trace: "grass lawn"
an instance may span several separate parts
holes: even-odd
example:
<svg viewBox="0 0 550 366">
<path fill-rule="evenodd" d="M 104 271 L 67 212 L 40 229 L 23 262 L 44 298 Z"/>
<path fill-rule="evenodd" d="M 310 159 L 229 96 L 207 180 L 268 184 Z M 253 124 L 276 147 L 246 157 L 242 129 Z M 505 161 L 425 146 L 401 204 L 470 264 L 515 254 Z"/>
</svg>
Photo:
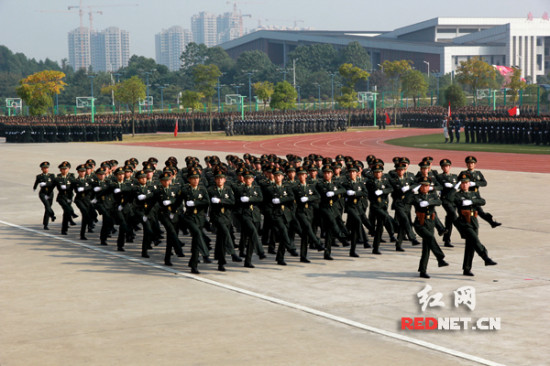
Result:
<svg viewBox="0 0 550 366">
<path fill-rule="evenodd" d="M 444 143 L 444 138 L 442 133 L 432 134 L 402 138 L 387 140 L 385 142 L 392 145 L 417 148 L 448 150 L 474 152 L 478 151 L 487 152 L 512 153 L 539 154 L 550 154 L 550 146 L 520 145 L 490 144 L 478 144 L 464 143 L 464 135 L 462 134 L 460 143 Z"/>
</svg>

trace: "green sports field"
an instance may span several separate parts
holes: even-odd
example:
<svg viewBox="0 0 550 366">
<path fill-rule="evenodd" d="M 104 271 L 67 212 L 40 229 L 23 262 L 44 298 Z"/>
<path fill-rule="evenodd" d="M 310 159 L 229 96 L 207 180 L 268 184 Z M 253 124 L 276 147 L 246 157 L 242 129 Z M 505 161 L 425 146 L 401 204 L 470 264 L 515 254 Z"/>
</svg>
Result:
<svg viewBox="0 0 550 366">
<path fill-rule="evenodd" d="M 522 145 L 487 144 L 468 143 L 464 143 L 462 138 L 460 143 L 444 143 L 444 138 L 442 133 L 432 134 L 385 140 L 387 144 L 406 147 L 445 150 L 463 151 L 474 152 L 478 151 L 487 152 L 514 153 L 537 154 L 550 154 L 550 146 Z"/>
</svg>

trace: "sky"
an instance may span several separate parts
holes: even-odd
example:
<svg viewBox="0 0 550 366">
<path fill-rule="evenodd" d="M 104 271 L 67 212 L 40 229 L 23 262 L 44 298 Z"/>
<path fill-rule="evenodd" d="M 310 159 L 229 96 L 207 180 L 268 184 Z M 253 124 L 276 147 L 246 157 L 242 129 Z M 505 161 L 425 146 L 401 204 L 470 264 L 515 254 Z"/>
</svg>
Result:
<svg viewBox="0 0 550 366">
<path fill-rule="evenodd" d="M 192 15 L 205 11 L 217 14 L 231 11 L 235 3 L 242 14 L 251 14 L 244 18 L 245 29 L 252 30 L 259 24 L 292 27 L 295 23 L 300 27 L 316 30 L 360 30 L 387 31 L 436 17 L 515 17 L 526 18 L 530 11 L 535 18 L 540 18 L 546 12 L 550 13 L 550 0 L 462 0 L 458 2 L 443 0 L 418 0 L 414 1 L 394 0 L 373 1 L 365 0 L 250 0 L 242 1 L 208 0 L 82 0 L 85 9 L 84 26 L 89 27 L 88 10 L 93 11 L 93 28 L 100 31 L 113 25 L 130 32 L 130 54 L 155 58 L 155 34 L 174 25 L 190 29 Z M 0 0 L 0 45 L 6 46 L 15 53 L 19 52 L 37 60 L 51 59 L 59 62 L 68 56 L 68 32 L 79 27 L 78 8 L 68 12 L 68 6 L 78 6 L 80 0 Z"/>
</svg>

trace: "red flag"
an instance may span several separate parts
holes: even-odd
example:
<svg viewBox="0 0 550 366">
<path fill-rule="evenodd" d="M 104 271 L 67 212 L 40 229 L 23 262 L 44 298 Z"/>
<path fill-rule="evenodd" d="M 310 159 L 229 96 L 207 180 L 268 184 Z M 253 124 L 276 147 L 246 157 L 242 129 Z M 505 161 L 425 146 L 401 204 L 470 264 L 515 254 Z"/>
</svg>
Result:
<svg viewBox="0 0 550 366">
<path fill-rule="evenodd" d="M 519 116 L 520 113 L 519 108 L 518 108 L 515 106 L 508 110 L 509 117 L 510 116 Z"/>
<path fill-rule="evenodd" d="M 450 102 L 449 100 L 448 109 L 448 117 L 451 117 L 451 109 Z"/>
<path fill-rule="evenodd" d="M 391 120 L 387 112 L 385 112 L 386 120 L 386 124 L 389 125 L 391 124 Z"/>
<path fill-rule="evenodd" d="M 177 137 L 178 131 L 178 122 L 176 119 L 174 133 L 174 137 Z"/>
</svg>

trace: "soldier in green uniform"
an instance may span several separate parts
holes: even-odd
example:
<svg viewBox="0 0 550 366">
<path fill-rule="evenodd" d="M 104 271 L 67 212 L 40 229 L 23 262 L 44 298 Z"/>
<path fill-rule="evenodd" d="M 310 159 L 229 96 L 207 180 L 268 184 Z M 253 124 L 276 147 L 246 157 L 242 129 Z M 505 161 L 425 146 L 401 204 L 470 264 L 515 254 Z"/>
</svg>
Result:
<svg viewBox="0 0 550 366">
<path fill-rule="evenodd" d="M 232 220 L 232 210 L 235 203 L 234 191 L 226 184 L 226 170 L 220 167 L 213 168 L 213 173 L 215 185 L 208 188 L 208 193 L 211 202 L 210 209 L 210 218 L 213 224 L 216 235 L 215 250 L 214 257 L 218 262 L 218 270 L 224 272 L 226 263 L 225 254 L 230 254 L 234 262 L 242 262 L 242 259 L 236 254 L 231 234 Z"/>
<path fill-rule="evenodd" d="M 442 187 L 441 196 L 442 205 L 446 212 L 445 223 L 445 234 L 443 235 L 444 247 L 454 247 L 451 243 L 451 235 L 453 227 L 453 224 L 457 217 L 456 212 L 456 208 L 454 205 L 454 195 L 456 191 L 457 181 L 457 175 L 450 173 L 451 163 L 450 159 L 443 159 L 439 162 L 443 173 L 437 175 L 436 177 Z"/>
<path fill-rule="evenodd" d="M 470 191 L 477 192 L 479 191 L 479 187 L 483 187 L 487 186 L 487 182 L 483 175 L 479 170 L 475 170 L 477 162 L 477 159 L 473 156 L 466 156 L 465 161 L 467 166 L 467 170 L 461 172 L 460 175 L 464 173 L 468 173 L 471 177 L 470 186 Z M 479 206 L 478 211 L 479 216 L 489 223 L 493 229 L 503 224 L 499 222 L 495 221 L 490 213 L 486 212 Z"/>
<path fill-rule="evenodd" d="M 208 193 L 205 187 L 199 184 L 200 178 L 200 174 L 197 169 L 191 168 L 188 172 L 187 178 L 189 183 L 182 189 L 183 201 L 185 204 L 184 222 L 192 237 L 191 252 L 191 257 L 188 265 L 191 269 L 191 273 L 199 274 L 198 268 L 199 256 L 201 252 L 205 263 L 212 263 L 208 256 L 208 248 L 202 230 L 206 221 L 206 213 L 209 207 L 209 198 Z"/>
<path fill-rule="evenodd" d="M 368 195 L 367 190 L 363 183 L 358 180 L 358 167 L 349 164 L 346 170 L 348 174 L 348 179 L 342 179 L 341 183 L 345 191 L 346 198 L 345 201 L 345 211 L 347 214 L 347 218 L 346 227 L 350 233 L 350 240 L 351 244 L 349 253 L 350 257 L 360 257 L 356 252 L 356 247 L 358 239 L 361 235 L 362 225 L 361 215 L 364 215 L 364 211 L 362 211 L 361 199 Z"/>
<path fill-rule="evenodd" d="M 106 171 L 104 167 L 96 169 L 96 179 L 92 184 L 94 195 L 92 202 L 100 215 L 102 215 L 102 225 L 100 233 L 100 245 L 107 246 L 107 240 L 114 226 L 113 215 L 113 202 L 112 193 L 113 189 L 110 182 L 106 177 Z"/>
<path fill-rule="evenodd" d="M 416 213 L 416 218 L 413 224 L 415 231 L 422 239 L 422 253 L 418 269 L 421 278 L 431 278 L 427 273 L 427 268 L 430 252 L 433 252 L 437 259 L 439 267 L 448 266 L 448 263 L 444 259 L 445 256 L 435 239 L 434 235 L 435 221 L 435 207 L 441 205 L 441 201 L 435 191 L 430 191 L 431 181 L 430 177 L 423 177 L 420 181 L 419 193 L 415 195 L 410 195 L 406 198 L 407 202 L 414 205 Z"/>
<path fill-rule="evenodd" d="M 455 221 L 456 226 L 461 235 L 465 240 L 465 248 L 463 266 L 463 274 L 466 276 L 475 276 L 471 271 L 474 254 L 475 251 L 484 261 L 486 266 L 498 264 L 488 257 L 487 250 L 480 241 L 478 235 L 479 224 L 477 219 L 479 207 L 485 205 L 485 200 L 480 196 L 478 191 L 470 191 L 471 176 L 467 173 L 462 173 L 459 175 L 460 183 L 460 190 L 455 194 L 454 201 L 457 211 L 458 217 Z"/>
<path fill-rule="evenodd" d="M 254 182 L 255 174 L 251 171 L 244 171 L 242 174 L 244 180 L 244 184 L 239 186 L 236 192 L 237 211 L 242 215 L 241 235 L 243 236 L 243 241 L 246 245 L 246 254 L 244 266 L 250 268 L 254 268 L 252 261 L 253 250 L 257 251 L 260 260 L 266 257 L 262 246 L 260 242 L 259 233 L 261 218 L 260 206 L 263 201 L 263 196 L 261 188 Z"/>
<path fill-rule="evenodd" d="M 138 184 L 134 186 L 132 198 L 133 198 L 134 212 L 136 217 L 142 225 L 143 229 L 143 234 L 141 256 L 144 258 L 149 258 L 148 250 L 151 249 L 152 238 L 154 234 L 152 229 L 150 220 L 151 216 L 150 212 L 155 202 L 154 199 L 154 191 L 152 187 L 147 184 L 147 175 L 143 170 L 139 170 L 135 174 Z"/>
<path fill-rule="evenodd" d="M 43 204 L 45 210 L 43 218 L 43 226 L 44 230 L 49 230 L 48 225 L 50 217 L 53 223 L 56 218 L 54 212 L 51 207 L 53 200 L 53 195 L 55 184 L 56 184 L 55 175 L 49 172 L 50 163 L 46 161 L 40 164 L 40 166 L 42 173 L 37 175 L 33 187 L 34 191 L 38 186 L 40 187 L 39 194 L 39 198 Z"/>
<path fill-rule="evenodd" d="M 91 214 L 92 206 L 90 201 L 90 197 L 92 186 L 86 176 L 86 168 L 83 163 L 76 168 L 78 175 L 75 179 L 73 187 L 75 195 L 74 201 L 81 213 L 81 223 L 80 240 L 87 240 L 85 235 L 87 230 L 93 223 L 93 219 Z"/>
<path fill-rule="evenodd" d="M 408 196 L 412 194 L 411 188 L 415 185 L 415 180 L 413 175 L 406 172 L 407 166 L 406 162 L 397 162 L 396 167 L 395 174 L 390 176 L 389 180 L 393 188 L 391 195 L 392 197 L 392 207 L 395 211 L 395 217 L 398 224 L 398 232 L 396 244 L 396 251 L 405 251 L 402 247 L 402 243 L 405 237 L 413 238 L 411 244 L 416 245 L 420 244 L 417 240 L 412 230 L 410 219 L 411 206 L 407 199 Z"/>
<path fill-rule="evenodd" d="M 184 257 L 184 254 L 182 250 L 182 244 L 178 237 L 175 224 L 178 217 L 176 213 L 177 208 L 181 205 L 183 197 L 182 195 L 181 188 L 177 185 L 172 185 L 171 181 L 173 178 L 172 174 L 168 171 L 159 174 L 160 185 L 155 192 L 155 200 L 159 205 L 158 218 L 160 222 L 164 227 L 166 231 L 166 247 L 164 260 L 164 264 L 168 266 L 172 266 L 171 257 L 173 248 L 178 257 Z"/>
<path fill-rule="evenodd" d="M 115 224 L 119 225 L 119 228 L 117 242 L 117 251 L 124 251 L 125 240 L 133 240 L 133 233 L 131 229 L 131 205 L 134 183 L 126 179 L 126 174 L 129 174 L 132 170 L 130 166 L 124 168 L 120 167 L 115 170 L 114 174 L 116 178 L 112 184 L 113 192 L 113 219 Z"/>
<path fill-rule="evenodd" d="M 63 210 L 63 216 L 61 232 L 62 235 L 67 235 L 68 227 L 73 218 L 79 217 L 75 214 L 71 204 L 72 204 L 73 192 L 72 186 L 74 181 L 74 176 L 68 172 L 71 166 L 69 162 L 65 161 L 59 165 L 60 173 L 56 178 L 56 185 L 58 192 L 56 200 Z"/>
<path fill-rule="evenodd" d="M 371 210 L 375 219 L 376 223 L 373 242 L 373 249 L 372 253 L 379 255 L 381 254 L 379 247 L 384 226 L 387 220 L 392 220 L 388 213 L 388 195 L 393 191 L 393 187 L 389 181 L 386 175 L 383 174 L 383 165 L 377 164 L 372 167 L 373 179 L 367 181 L 367 187 Z"/>
</svg>

